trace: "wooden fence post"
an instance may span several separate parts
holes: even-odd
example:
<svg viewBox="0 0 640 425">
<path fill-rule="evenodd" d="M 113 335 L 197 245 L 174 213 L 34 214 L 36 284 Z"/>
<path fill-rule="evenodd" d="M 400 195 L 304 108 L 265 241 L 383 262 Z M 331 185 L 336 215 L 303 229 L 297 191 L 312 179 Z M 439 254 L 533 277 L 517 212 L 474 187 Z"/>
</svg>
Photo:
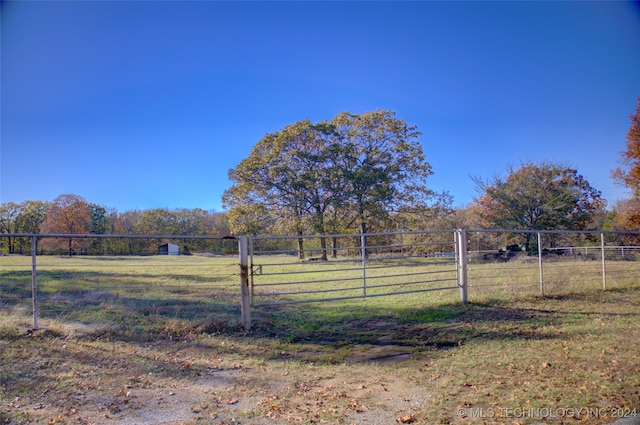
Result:
<svg viewBox="0 0 640 425">
<path fill-rule="evenodd" d="M 238 241 L 240 265 L 240 278 L 241 300 L 241 316 L 242 324 L 246 332 L 251 329 L 251 313 L 250 311 L 251 295 L 249 285 L 248 254 L 248 236 L 238 236 Z"/>
</svg>

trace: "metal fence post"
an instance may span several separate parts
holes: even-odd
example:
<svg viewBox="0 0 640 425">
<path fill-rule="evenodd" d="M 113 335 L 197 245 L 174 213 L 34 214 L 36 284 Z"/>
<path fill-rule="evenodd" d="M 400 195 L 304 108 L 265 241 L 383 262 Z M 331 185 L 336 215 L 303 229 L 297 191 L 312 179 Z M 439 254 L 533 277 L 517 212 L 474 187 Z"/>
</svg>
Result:
<svg viewBox="0 0 640 425">
<path fill-rule="evenodd" d="M 238 241 L 240 265 L 240 278 L 241 300 L 241 314 L 242 324 L 246 332 L 250 329 L 251 325 L 250 299 L 251 297 L 249 285 L 248 256 L 248 238 L 245 236 L 238 236 Z"/>
<path fill-rule="evenodd" d="M 38 319 L 39 315 L 38 296 L 37 285 L 37 265 L 36 261 L 37 247 L 37 237 L 32 235 L 32 242 L 31 246 L 32 256 L 32 299 L 33 321 L 33 327 L 35 330 L 39 329 L 39 323 Z"/>
<path fill-rule="evenodd" d="M 538 251 L 539 274 L 540 290 L 540 296 L 543 297 L 545 296 L 544 289 L 543 265 L 542 256 L 541 234 L 538 231 L 537 235 Z"/>
<path fill-rule="evenodd" d="M 468 293 L 467 270 L 467 238 L 466 229 L 457 229 L 458 242 L 458 268 L 459 272 L 458 277 L 458 284 L 460 291 L 461 302 L 465 304 L 468 303 Z"/>
<path fill-rule="evenodd" d="M 248 268 L 249 273 L 250 301 L 250 306 L 253 307 L 254 301 L 254 273 L 255 273 L 253 269 L 254 265 L 254 239 L 250 236 L 248 237 L 249 253 L 249 270 Z"/>
<path fill-rule="evenodd" d="M 602 276 L 603 290 L 606 290 L 606 269 L 605 252 L 605 248 L 604 233 L 602 232 L 600 233 L 601 239 L 601 245 L 602 265 Z"/>
<path fill-rule="evenodd" d="M 366 249 L 367 251 L 366 242 L 366 235 L 362 233 L 361 238 L 361 256 L 362 268 L 363 290 L 363 297 L 367 298 L 366 297 L 367 295 L 366 272 L 366 264 L 367 254 Z"/>
</svg>

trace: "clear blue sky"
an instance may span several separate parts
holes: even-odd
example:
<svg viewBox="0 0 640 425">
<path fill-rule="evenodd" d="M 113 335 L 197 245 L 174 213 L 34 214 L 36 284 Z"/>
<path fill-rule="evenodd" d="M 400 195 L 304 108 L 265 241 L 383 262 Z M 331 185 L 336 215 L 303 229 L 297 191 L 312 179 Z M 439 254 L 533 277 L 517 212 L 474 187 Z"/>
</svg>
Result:
<svg viewBox="0 0 640 425">
<path fill-rule="evenodd" d="M 470 176 L 490 177 L 524 161 L 560 161 L 574 167 L 611 202 L 629 195 L 610 180 L 610 170 L 617 166 L 640 89 L 640 4 L 619 2 L 218 2 L 90 1 L 46 2 L 6 1 L 1 4 L 1 201 L 50 200 L 61 194 L 72 193 L 117 210 L 160 208 L 200 208 L 221 210 L 221 195 L 229 186 L 227 170 L 236 166 L 265 134 L 302 119 L 329 120 L 342 111 L 357 113 L 387 108 L 422 131 L 421 143 L 434 172 L 429 185 L 434 191 L 449 190 L 457 207 L 467 205 L 476 194 Z"/>
</svg>

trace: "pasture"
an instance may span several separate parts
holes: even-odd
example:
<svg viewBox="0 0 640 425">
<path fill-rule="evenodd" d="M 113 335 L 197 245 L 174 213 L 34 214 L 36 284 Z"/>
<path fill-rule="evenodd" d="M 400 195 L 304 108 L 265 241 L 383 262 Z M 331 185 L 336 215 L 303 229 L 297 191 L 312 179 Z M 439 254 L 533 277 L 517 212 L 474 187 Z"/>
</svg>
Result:
<svg viewBox="0 0 640 425">
<path fill-rule="evenodd" d="M 253 308 L 253 328 L 246 333 L 240 324 L 238 258 L 231 256 L 194 255 L 190 256 L 38 257 L 39 330 L 31 330 L 31 257 L 0 256 L 0 423 L 193 424 L 227 424 L 336 423 L 341 424 L 444 423 L 609 423 L 640 410 L 640 276 L 640 265 L 634 261 L 607 261 L 607 290 L 603 292 L 599 261 L 562 260 L 545 263 L 545 297 L 541 297 L 536 263 L 525 259 L 503 264 L 469 263 L 469 304 L 462 304 L 457 289 L 302 304 L 273 304 Z M 336 271 L 332 262 L 303 263 L 291 257 L 267 256 L 253 260 L 264 267 L 255 277 L 255 295 L 298 291 L 313 285 L 314 290 L 336 289 L 337 282 L 357 286 L 358 271 Z M 368 282 L 392 283 L 399 273 L 449 280 L 456 271 L 428 259 L 416 259 L 411 265 L 382 267 L 370 272 Z M 287 290 L 259 284 L 288 281 Z M 304 278 L 286 274 L 284 279 L 272 280 L 301 267 Z M 295 300 L 298 295 L 288 294 L 277 299 Z M 409 283 L 398 290 L 416 287 Z M 300 280 L 323 281 L 302 284 Z"/>
</svg>

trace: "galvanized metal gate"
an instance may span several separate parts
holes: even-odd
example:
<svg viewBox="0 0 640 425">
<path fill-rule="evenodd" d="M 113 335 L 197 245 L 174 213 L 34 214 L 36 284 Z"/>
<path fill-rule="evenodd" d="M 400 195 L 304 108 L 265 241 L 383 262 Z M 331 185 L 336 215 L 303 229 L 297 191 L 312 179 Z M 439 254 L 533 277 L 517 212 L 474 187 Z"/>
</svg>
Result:
<svg viewBox="0 0 640 425">
<path fill-rule="evenodd" d="M 249 238 L 250 303 L 253 307 L 272 305 L 329 301 L 455 289 L 460 287 L 460 271 L 458 265 L 458 231 L 441 231 L 335 235 L 298 237 L 292 236 L 262 236 Z"/>
</svg>

